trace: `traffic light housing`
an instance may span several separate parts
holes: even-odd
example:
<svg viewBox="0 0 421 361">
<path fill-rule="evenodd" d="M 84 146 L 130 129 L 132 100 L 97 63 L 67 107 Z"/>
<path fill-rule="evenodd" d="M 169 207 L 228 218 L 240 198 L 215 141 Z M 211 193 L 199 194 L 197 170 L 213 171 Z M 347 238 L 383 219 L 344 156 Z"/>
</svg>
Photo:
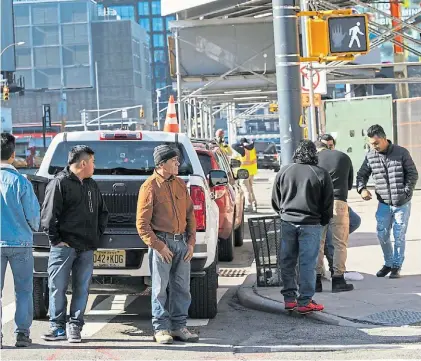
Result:
<svg viewBox="0 0 421 361">
<path fill-rule="evenodd" d="M 272 113 L 276 113 L 278 110 L 278 104 L 274 103 L 270 103 L 269 106 L 269 112 Z"/>
<path fill-rule="evenodd" d="M 3 89 L 3 99 L 4 101 L 8 101 L 9 99 L 9 94 L 10 90 L 9 90 L 8 86 L 4 86 Z"/>
<path fill-rule="evenodd" d="M 144 117 L 144 112 L 143 108 L 140 108 L 139 111 L 139 117 L 142 118 Z"/>
</svg>

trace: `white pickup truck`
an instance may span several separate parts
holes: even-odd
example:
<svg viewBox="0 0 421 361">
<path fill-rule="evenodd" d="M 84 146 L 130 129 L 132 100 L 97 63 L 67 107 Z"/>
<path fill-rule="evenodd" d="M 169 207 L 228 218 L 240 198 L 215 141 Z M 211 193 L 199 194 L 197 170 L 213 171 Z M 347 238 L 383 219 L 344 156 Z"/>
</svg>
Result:
<svg viewBox="0 0 421 361">
<path fill-rule="evenodd" d="M 93 177 L 97 182 L 109 210 L 109 222 L 98 249 L 94 255 L 94 275 L 92 285 L 106 285 L 110 291 L 116 284 L 123 294 L 125 285 L 150 285 L 150 274 L 147 247 L 138 236 L 135 224 L 138 193 L 142 183 L 154 172 L 153 150 L 157 145 L 166 144 L 177 147 L 181 155 L 179 175 L 186 183 L 193 201 L 197 223 L 197 240 L 191 265 L 191 287 L 192 301 L 189 313 L 191 318 L 214 318 L 217 312 L 217 252 L 219 211 L 209 187 L 228 183 L 227 174 L 222 171 L 214 171 L 206 178 L 197 155 L 188 137 L 183 134 L 156 132 L 114 131 L 89 131 L 81 132 L 60 133 L 53 140 L 47 151 L 37 174 L 27 176 L 33 185 L 39 200 L 42 204 L 46 184 L 60 171 L 66 166 L 69 151 L 73 146 L 82 144 L 90 146 L 95 152 L 95 173 Z M 48 309 L 47 267 L 49 252 L 48 238 L 42 231 L 34 235 L 34 318 L 42 318 L 46 316 Z"/>
</svg>

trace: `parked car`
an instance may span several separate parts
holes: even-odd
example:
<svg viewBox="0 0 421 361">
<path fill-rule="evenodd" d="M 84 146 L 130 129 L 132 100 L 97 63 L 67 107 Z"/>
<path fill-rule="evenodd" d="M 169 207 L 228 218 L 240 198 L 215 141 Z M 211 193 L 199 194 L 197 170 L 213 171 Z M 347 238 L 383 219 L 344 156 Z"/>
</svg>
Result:
<svg viewBox="0 0 421 361">
<path fill-rule="evenodd" d="M 100 241 L 100 245 L 94 256 L 94 268 L 93 283 L 98 287 L 103 285 L 106 293 L 113 285 L 124 293 L 128 285 L 150 285 L 150 274 L 148 258 L 148 248 L 139 237 L 135 224 L 138 193 L 142 184 L 154 171 L 153 149 L 159 144 L 167 144 L 177 148 L 181 155 L 179 173 L 179 177 L 186 182 L 193 200 L 197 225 L 197 239 L 191 264 L 191 287 L 192 301 L 189 313 L 192 318 L 214 318 L 217 312 L 217 255 L 219 219 L 219 211 L 211 190 L 221 186 L 226 186 L 228 182 L 227 174 L 223 171 L 211 171 L 206 177 L 198 157 L 189 138 L 185 135 L 165 132 L 107 131 L 60 133 L 55 137 L 47 151 L 36 176 L 26 175 L 33 184 L 40 203 L 43 203 L 45 186 L 54 175 L 65 167 L 69 150 L 77 144 L 86 144 L 95 151 L 95 172 L 93 177 L 100 188 L 109 211 L 109 219 L 107 228 Z M 34 236 L 34 317 L 38 319 L 46 316 L 48 309 L 48 300 L 47 269 L 50 247 L 47 235 L 38 231 Z"/>
<path fill-rule="evenodd" d="M 271 142 L 255 141 L 255 146 L 257 158 L 258 169 L 271 169 L 277 172 L 280 170 L 280 160 L 276 146 L 275 142 Z"/>
<path fill-rule="evenodd" d="M 211 189 L 215 200 L 219 208 L 219 229 L 218 238 L 219 238 L 218 257 L 219 261 L 232 261 L 234 257 L 234 247 L 243 245 L 244 231 L 245 201 L 245 195 L 237 179 L 248 179 L 248 171 L 244 170 L 238 170 L 236 177 L 233 173 L 230 162 L 225 153 L 221 150 L 217 144 L 210 141 L 201 141 L 192 139 L 192 141 L 206 176 L 214 170 L 222 170 L 226 172 L 228 177 L 228 184 L 216 186 Z M 237 162 L 236 167 L 240 166 L 241 162 L 233 160 L 233 162 Z"/>
</svg>

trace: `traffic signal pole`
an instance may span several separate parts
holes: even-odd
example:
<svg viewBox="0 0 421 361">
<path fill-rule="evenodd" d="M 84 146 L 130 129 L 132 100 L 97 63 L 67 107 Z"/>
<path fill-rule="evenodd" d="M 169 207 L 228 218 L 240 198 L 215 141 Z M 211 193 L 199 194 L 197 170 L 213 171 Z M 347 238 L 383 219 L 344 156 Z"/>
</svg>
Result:
<svg viewBox="0 0 421 361">
<path fill-rule="evenodd" d="M 303 136 L 299 124 L 301 113 L 301 92 L 300 69 L 300 56 L 298 42 L 297 18 L 296 13 L 299 9 L 295 4 L 295 0 L 272 0 L 276 71 L 278 102 L 279 126 L 280 131 L 281 155 L 282 164 L 285 165 L 291 163 L 294 152 Z"/>
</svg>

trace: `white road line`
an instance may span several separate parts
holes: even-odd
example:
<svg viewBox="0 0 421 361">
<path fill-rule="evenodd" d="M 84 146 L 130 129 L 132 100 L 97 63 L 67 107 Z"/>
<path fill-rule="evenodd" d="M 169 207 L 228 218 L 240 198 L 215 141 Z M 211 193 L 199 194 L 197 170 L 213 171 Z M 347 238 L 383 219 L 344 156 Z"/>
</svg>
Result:
<svg viewBox="0 0 421 361">
<path fill-rule="evenodd" d="M 209 319 L 188 319 L 187 322 L 187 326 L 190 327 L 201 327 L 205 326 L 209 323 Z M 217 302 L 218 304 L 224 295 L 228 290 L 228 288 L 218 288 L 217 291 Z"/>
<path fill-rule="evenodd" d="M 87 313 L 85 320 L 86 324 L 82 331 L 82 337 L 91 337 L 97 333 L 109 323 L 112 319 L 121 314 L 125 312 L 125 307 L 127 307 L 130 303 L 134 301 L 136 297 L 130 297 L 128 300 L 128 295 L 115 295 L 107 298 Z M 113 298 L 110 309 L 104 310 L 110 303 L 110 298 Z"/>
<path fill-rule="evenodd" d="M 2 325 L 4 325 L 9 322 L 13 320 L 15 320 L 14 319 L 16 308 L 15 302 L 12 302 L 2 308 L 1 317 L 2 315 Z"/>
</svg>

